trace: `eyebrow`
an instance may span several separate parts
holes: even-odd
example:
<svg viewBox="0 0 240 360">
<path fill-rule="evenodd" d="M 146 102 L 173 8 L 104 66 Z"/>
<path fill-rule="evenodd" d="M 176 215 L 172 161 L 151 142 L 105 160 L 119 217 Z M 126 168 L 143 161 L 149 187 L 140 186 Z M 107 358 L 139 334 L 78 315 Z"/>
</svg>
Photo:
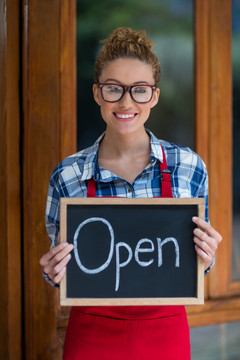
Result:
<svg viewBox="0 0 240 360">
<path fill-rule="evenodd" d="M 105 83 L 110 82 L 117 83 L 122 85 L 124 84 L 120 81 L 116 79 L 108 78 L 110 79 L 107 79 L 103 82 Z M 143 81 L 139 81 L 132 83 L 135 84 L 145 84 L 149 85 L 150 84 L 146 81 L 142 80 Z"/>
</svg>

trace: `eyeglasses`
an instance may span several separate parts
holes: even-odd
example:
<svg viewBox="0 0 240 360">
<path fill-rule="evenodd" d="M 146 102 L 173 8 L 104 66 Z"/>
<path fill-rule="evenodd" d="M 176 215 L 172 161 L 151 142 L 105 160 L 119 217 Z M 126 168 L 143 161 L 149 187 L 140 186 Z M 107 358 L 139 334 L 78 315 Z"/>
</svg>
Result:
<svg viewBox="0 0 240 360">
<path fill-rule="evenodd" d="M 129 92 L 132 99 L 133 100 L 138 103 L 146 103 L 150 102 L 153 96 L 153 92 L 156 90 L 156 86 L 148 85 L 139 85 L 127 86 L 110 83 L 101 83 L 103 84 L 98 84 L 99 88 L 100 88 L 102 97 L 104 101 L 113 103 L 121 100 L 127 90 Z"/>
</svg>

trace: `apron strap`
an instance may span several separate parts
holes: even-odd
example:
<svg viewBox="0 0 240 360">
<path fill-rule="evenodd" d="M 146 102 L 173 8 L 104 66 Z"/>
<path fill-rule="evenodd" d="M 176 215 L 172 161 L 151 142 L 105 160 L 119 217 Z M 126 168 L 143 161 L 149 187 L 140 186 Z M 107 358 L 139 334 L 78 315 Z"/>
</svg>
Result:
<svg viewBox="0 0 240 360">
<path fill-rule="evenodd" d="M 95 197 L 96 195 L 96 183 L 94 179 L 93 180 L 93 176 L 92 178 L 88 180 L 87 187 L 87 197 Z"/>
<path fill-rule="evenodd" d="M 161 197 L 166 198 L 171 198 L 173 197 L 172 193 L 171 182 L 171 173 L 168 169 L 165 154 L 163 149 L 162 147 L 163 158 L 163 162 L 160 162 L 161 181 Z"/>
<path fill-rule="evenodd" d="M 165 154 L 163 149 L 162 147 L 163 158 L 163 162 L 160 162 L 161 182 L 160 184 L 161 188 L 161 197 L 166 198 L 171 198 L 173 197 L 172 193 L 171 184 L 171 173 L 168 169 Z M 88 180 L 87 187 L 87 197 L 95 197 L 96 195 L 96 183 L 94 179 L 92 178 Z"/>
</svg>

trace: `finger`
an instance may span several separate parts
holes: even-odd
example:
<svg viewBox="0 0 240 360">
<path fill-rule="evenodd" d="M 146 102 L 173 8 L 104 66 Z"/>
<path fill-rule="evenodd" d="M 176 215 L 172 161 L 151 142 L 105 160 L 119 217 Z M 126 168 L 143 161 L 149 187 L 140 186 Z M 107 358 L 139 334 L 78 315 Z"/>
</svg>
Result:
<svg viewBox="0 0 240 360">
<path fill-rule="evenodd" d="M 57 274 L 61 272 L 63 268 L 67 265 L 71 258 L 71 254 L 69 254 L 65 256 L 60 262 L 56 263 L 56 265 L 52 267 L 50 275 L 51 277 L 55 277 Z"/>
<path fill-rule="evenodd" d="M 201 241 L 198 237 L 194 236 L 193 241 L 194 239 L 194 242 L 198 247 L 200 249 L 206 253 L 209 257 L 213 257 L 213 256 L 215 253 L 214 249 L 210 247 L 208 243 Z"/>
<path fill-rule="evenodd" d="M 198 256 L 199 254 L 201 258 L 205 261 L 209 260 L 209 262 L 212 258 L 211 256 L 200 247 L 197 245 L 195 245 L 195 248 L 198 254 Z"/>
<path fill-rule="evenodd" d="M 63 249 L 55 254 L 55 256 L 50 259 L 44 266 L 44 272 L 48 275 L 52 274 L 53 273 L 53 269 L 60 264 L 61 264 L 62 260 L 64 260 L 67 256 L 72 251 L 73 247 L 73 245 L 71 244 L 67 244 Z M 54 272 L 55 274 L 55 271 Z"/>
<path fill-rule="evenodd" d="M 211 264 L 212 264 L 213 260 L 213 258 L 207 254 L 200 248 L 199 249 L 198 245 L 195 245 L 195 249 L 197 253 L 202 259 L 204 262 L 204 270 L 208 269 Z"/>
<path fill-rule="evenodd" d="M 55 283 L 59 283 L 59 282 L 62 278 L 61 274 L 63 274 L 63 269 L 66 268 L 67 265 L 71 258 L 71 254 L 69 254 L 63 258 L 61 262 L 58 263 L 57 262 L 55 266 L 50 266 L 50 265 L 44 269 L 50 279 Z"/>
<path fill-rule="evenodd" d="M 64 249 L 68 244 L 69 243 L 62 243 L 54 247 L 41 257 L 40 261 L 40 265 L 45 266 L 56 254 Z"/>
<path fill-rule="evenodd" d="M 66 271 L 66 267 L 63 267 L 65 268 L 61 268 L 63 269 L 54 277 L 52 281 L 56 284 L 59 284 L 61 281 Z"/>
<path fill-rule="evenodd" d="M 45 266 L 53 259 L 55 259 L 58 261 L 59 261 L 67 254 L 73 249 L 73 245 L 71 244 L 66 243 L 62 243 L 52 248 L 49 252 L 42 256 L 42 257 L 40 260 L 40 265 Z"/>
<path fill-rule="evenodd" d="M 206 243 L 209 247 L 215 251 L 217 250 L 218 244 L 217 240 L 215 238 L 211 237 L 206 233 L 200 229 L 199 228 L 195 228 L 193 232 L 196 238 L 197 238 L 202 241 L 200 242 Z"/>
<path fill-rule="evenodd" d="M 200 227 L 203 230 L 210 236 L 214 238 L 218 243 L 219 245 L 220 241 L 221 243 L 222 237 L 209 223 L 202 219 L 198 217 L 193 217 L 192 219 L 194 223 Z"/>
</svg>

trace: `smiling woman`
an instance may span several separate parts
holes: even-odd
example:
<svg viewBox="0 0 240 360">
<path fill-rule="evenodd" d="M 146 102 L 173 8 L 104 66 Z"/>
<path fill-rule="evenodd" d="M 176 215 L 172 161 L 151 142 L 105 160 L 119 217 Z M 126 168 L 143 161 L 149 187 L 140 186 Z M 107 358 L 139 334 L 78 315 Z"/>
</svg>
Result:
<svg viewBox="0 0 240 360">
<path fill-rule="evenodd" d="M 106 130 L 91 146 L 63 160 L 54 170 L 50 179 L 46 215 L 46 227 L 53 246 L 40 260 L 46 280 L 56 287 L 61 282 L 70 259 L 71 247 L 62 248 L 62 244 L 58 245 L 60 197 L 123 197 L 128 198 L 179 197 L 199 197 L 204 199 L 205 220 L 197 217 L 190 218 L 199 228 L 193 230 L 194 251 L 201 257 L 204 269 L 207 275 L 213 265 L 215 253 L 221 240 L 221 235 L 208 224 L 208 178 L 205 165 L 199 156 L 188 148 L 157 139 L 145 126 L 152 108 L 158 103 L 160 91 L 158 87 L 160 66 L 152 50 L 152 44 L 147 38 L 145 32 L 122 27 L 116 29 L 108 38 L 99 55 L 96 64 L 101 60 L 101 67 L 93 87 L 93 96 L 100 109 L 102 118 L 106 125 Z M 168 358 L 190 359 L 189 331 L 185 308 L 181 306 L 152 306 L 119 307 L 109 306 L 91 306 L 72 308 L 65 342 L 64 359 L 85 358 L 97 356 L 106 359 L 131 359 L 133 355 L 147 360 L 151 357 L 156 358 L 161 351 Z M 122 95 L 113 101 L 105 101 L 100 84 L 114 84 L 114 91 L 122 88 Z M 131 95 L 132 89 L 142 89 L 151 87 L 152 95 L 144 102 L 136 102 L 135 93 Z M 119 249 L 119 243 L 116 250 L 116 263 L 120 270 Z M 122 320 L 132 323 L 128 329 L 123 325 Z M 120 244 L 129 250 L 129 259 L 132 251 L 128 245 Z M 129 337 L 134 341 L 134 346 L 129 346 Z M 116 290 L 120 282 L 116 280 Z M 96 328 L 96 318 L 98 318 L 98 324 Z M 110 350 L 108 344 L 113 344 Z M 168 325 L 168 332 L 164 331 Z M 158 244 L 161 249 L 160 239 Z M 171 346 L 174 341 L 175 347 Z"/>
</svg>

